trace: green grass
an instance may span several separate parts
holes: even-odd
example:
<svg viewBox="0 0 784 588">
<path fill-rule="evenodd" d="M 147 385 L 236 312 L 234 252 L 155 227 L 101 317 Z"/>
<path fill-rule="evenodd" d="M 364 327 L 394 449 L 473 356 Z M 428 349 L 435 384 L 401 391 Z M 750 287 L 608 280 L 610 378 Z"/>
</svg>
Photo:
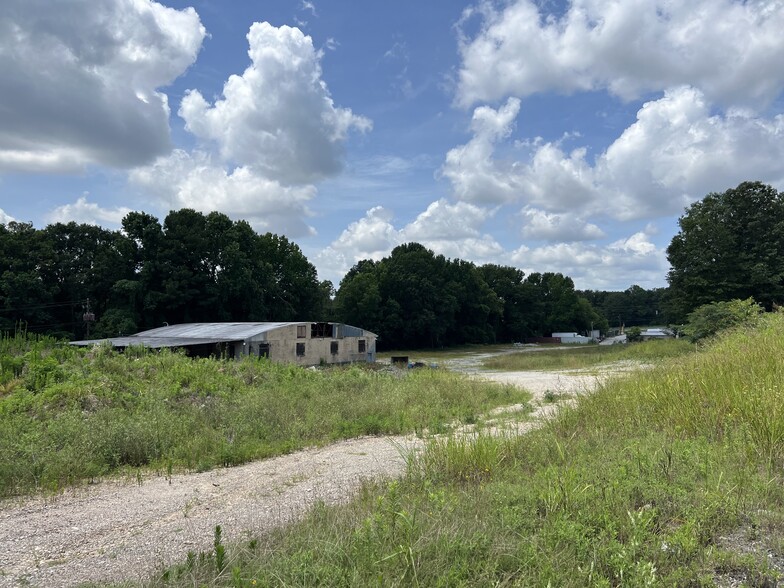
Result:
<svg viewBox="0 0 784 588">
<path fill-rule="evenodd" d="M 106 347 L 86 352 L 45 339 L 20 336 L 0 340 L 0 496 L 18 495 L 40 490 L 51 491 L 106 475 L 134 475 L 140 468 L 164 473 L 184 470 L 201 471 L 218 466 L 229 466 L 343 438 L 439 430 L 453 422 L 474 422 L 492 407 L 525 401 L 531 396 L 518 389 L 469 380 L 441 370 L 413 370 L 395 374 L 378 372 L 359 366 L 314 370 L 250 359 L 240 362 L 187 358 L 174 352 L 150 353 L 135 348 L 121 355 Z"/>
<path fill-rule="evenodd" d="M 779 578 L 784 557 L 784 357 L 784 315 L 769 315 L 755 332 L 736 332 L 699 351 L 606 385 L 560 413 L 544 427 L 520 438 L 441 439 L 432 442 L 421 457 L 411 456 L 407 476 L 396 482 L 366 484 L 354 502 L 334 509 L 318 505 L 304 521 L 244 543 L 226 547 L 223 571 L 217 572 L 215 552 L 196 555 L 147 583 L 151 586 L 600 586 L 709 586 L 724 585 L 773 586 Z M 733 534 L 742 545 L 722 543 L 721 536 Z"/>
<path fill-rule="evenodd" d="M 461 359 L 472 356 L 490 353 L 499 353 L 508 351 L 515 348 L 509 344 L 495 344 L 481 345 L 477 344 L 475 345 L 467 345 L 437 349 L 424 349 L 408 350 L 386 351 L 380 352 L 376 355 L 379 361 L 389 361 L 392 356 L 407 356 L 412 361 L 418 361 L 426 363 L 436 362 L 437 363 L 453 359 Z"/>
<path fill-rule="evenodd" d="M 575 345 L 543 350 L 538 349 L 502 355 L 485 360 L 482 365 L 485 369 L 507 371 L 584 369 L 617 361 L 627 360 L 642 362 L 657 362 L 679 356 L 695 350 L 694 346 L 683 339 L 668 339 L 670 340 L 650 341 L 632 344 L 603 346 L 595 345 Z"/>
</svg>

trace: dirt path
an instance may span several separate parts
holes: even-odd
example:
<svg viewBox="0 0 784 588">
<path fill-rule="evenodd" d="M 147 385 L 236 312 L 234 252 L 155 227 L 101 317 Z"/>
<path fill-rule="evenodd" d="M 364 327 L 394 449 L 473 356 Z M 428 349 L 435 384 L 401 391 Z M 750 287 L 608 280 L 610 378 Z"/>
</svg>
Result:
<svg viewBox="0 0 784 588">
<path fill-rule="evenodd" d="M 174 475 L 170 481 L 163 477 L 128 483 L 110 482 L 66 492 L 54 498 L 26 500 L 16 504 L 4 502 L 0 516 L 0 586 L 67 586 L 90 580 L 143 579 L 165 565 L 182 561 L 189 550 L 210 550 L 215 526 L 221 524 L 226 539 L 241 538 L 245 531 L 265 529 L 288 522 L 303 514 L 317 500 L 330 504 L 346 500 L 363 479 L 400 475 L 405 463 L 401 451 L 421 443 L 415 438 L 387 438 L 362 438 L 235 467 L 194 474 Z"/>
<path fill-rule="evenodd" d="M 188 551 L 211 550 L 214 528 L 220 523 L 227 541 L 278 526 L 301 517 L 316 500 L 331 504 L 347 501 L 364 479 L 399 476 L 405 469 L 404 453 L 422 446 L 422 440 L 412 437 L 375 437 L 356 439 L 237 467 L 206 472 L 145 479 L 141 483 L 112 481 L 64 492 L 55 497 L 0 502 L 0 586 L 71 586 L 81 582 L 146 578 L 165 565 L 183 561 Z M 572 394 L 594 388 L 596 377 L 576 374 L 533 372 L 480 374 L 476 376 L 526 387 L 540 400 L 547 390 Z M 542 405 L 535 416 L 544 417 L 555 405 Z M 515 430 L 531 429 L 531 422 Z"/>
</svg>

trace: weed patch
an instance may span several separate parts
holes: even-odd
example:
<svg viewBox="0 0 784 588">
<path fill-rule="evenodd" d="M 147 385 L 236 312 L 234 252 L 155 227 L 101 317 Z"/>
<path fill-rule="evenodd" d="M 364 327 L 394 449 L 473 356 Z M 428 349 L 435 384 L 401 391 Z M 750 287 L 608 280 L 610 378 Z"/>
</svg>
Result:
<svg viewBox="0 0 784 588">
<path fill-rule="evenodd" d="M 55 490 L 101 476 L 128 473 L 140 468 L 171 476 L 172 471 L 202 471 L 218 466 L 231 466 L 345 438 L 441 429 L 453 422 L 487 412 L 494 407 L 527 401 L 529 395 L 515 388 L 474 381 L 441 370 L 416 370 L 401 377 L 356 366 L 315 371 L 253 359 L 238 362 L 188 358 L 168 351 L 153 353 L 137 348 L 123 355 L 102 347 L 85 352 L 49 339 L 19 336 L 0 340 L 0 469 L 0 496 Z"/>
<path fill-rule="evenodd" d="M 767 316 L 756 331 L 732 333 L 694 354 L 607 384 L 561 412 L 544 427 L 517 438 L 451 438 L 432 441 L 419 457 L 410 458 L 407 476 L 393 483 L 367 483 L 353 503 L 335 508 L 318 507 L 306 520 L 258 539 L 254 551 L 240 545 L 226 547 L 238 577 L 263 585 L 569 586 L 710 586 L 725 581 L 772 587 L 780 577 L 779 562 L 784 560 L 784 443 L 779 383 L 784 380 L 779 358 L 784 352 L 784 316 Z M 195 563 L 175 585 L 233 585 L 226 575 L 216 578 L 213 565 Z"/>
<path fill-rule="evenodd" d="M 483 368 L 502 371 L 551 370 L 582 369 L 618 361 L 632 361 L 644 363 L 660 362 L 695 351 L 694 346 L 683 340 L 672 340 L 650 341 L 632 344 L 605 346 L 591 345 L 563 347 L 554 349 L 522 351 L 490 358 L 483 362 Z"/>
</svg>

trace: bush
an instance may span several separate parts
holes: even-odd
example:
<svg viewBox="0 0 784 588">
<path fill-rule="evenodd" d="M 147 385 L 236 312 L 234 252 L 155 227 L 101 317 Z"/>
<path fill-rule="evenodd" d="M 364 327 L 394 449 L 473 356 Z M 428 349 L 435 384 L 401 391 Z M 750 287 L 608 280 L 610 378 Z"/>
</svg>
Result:
<svg viewBox="0 0 784 588">
<path fill-rule="evenodd" d="M 642 330 L 638 327 L 632 327 L 626 331 L 628 342 L 638 342 L 642 341 Z"/>
<path fill-rule="evenodd" d="M 720 331 L 741 325 L 752 326 L 756 324 L 760 314 L 764 310 L 751 298 L 743 300 L 736 299 L 728 301 L 716 302 L 701 306 L 688 315 L 688 323 L 684 328 L 684 332 L 692 342 L 713 336 Z"/>
</svg>

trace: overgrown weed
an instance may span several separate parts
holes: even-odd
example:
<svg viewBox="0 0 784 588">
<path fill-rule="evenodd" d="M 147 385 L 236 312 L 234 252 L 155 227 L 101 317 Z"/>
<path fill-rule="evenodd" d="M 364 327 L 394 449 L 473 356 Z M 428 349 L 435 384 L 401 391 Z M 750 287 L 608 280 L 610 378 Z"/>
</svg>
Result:
<svg viewBox="0 0 784 588">
<path fill-rule="evenodd" d="M 174 470 L 202 471 L 218 466 L 230 466 L 336 440 L 365 435 L 398 434 L 439 428 L 470 415 L 482 414 L 494 407 L 526 401 L 531 396 L 515 388 L 474 381 L 441 370 L 415 370 L 400 377 L 355 366 L 314 371 L 252 358 L 237 362 L 189 358 L 171 351 L 149 352 L 139 348 L 123 355 L 102 346 L 85 352 L 45 338 L 18 336 L 0 341 L 0 385 L 0 496 L 58 489 L 109 474 L 125 475 L 140 467 L 168 475 Z"/>
<path fill-rule="evenodd" d="M 570 586 L 711 586 L 727 576 L 754 585 L 773 585 L 781 575 L 776 562 L 784 561 L 784 448 L 781 395 L 784 316 L 770 315 L 757 330 L 726 335 L 697 353 L 606 384 L 593 394 L 580 397 L 574 407 L 564 407 L 546 426 L 519 438 L 434 439 L 420 457 L 409 461 L 408 473 L 401 481 L 367 484 L 352 504 L 334 508 L 321 507 L 304 521 L 259 538 L 255 551 L 232 546 L 238 576 L 259 585 Z M 751 539 L 769 555 L 765 561 L 720 542 L 720 538 L 744 528 L 761 528 Z M 205 564 L 174 585 L 230 585 Z"/>
<path fill-rule="evenodd" d="M 605 346 L 595 345 L 576 345 L 562 348 L 511 353 L 487 359 L 482 364 L 484 368 L 503 371 L 548 370 L 572 370 L 586 368 L 618 361 L 632 361 L 646 363 L 665 361 L 694 351 L 694 346 L 683 339 L 671 339 L 667 340 L 655 340 L 634 344 Z"/>
</svg>

